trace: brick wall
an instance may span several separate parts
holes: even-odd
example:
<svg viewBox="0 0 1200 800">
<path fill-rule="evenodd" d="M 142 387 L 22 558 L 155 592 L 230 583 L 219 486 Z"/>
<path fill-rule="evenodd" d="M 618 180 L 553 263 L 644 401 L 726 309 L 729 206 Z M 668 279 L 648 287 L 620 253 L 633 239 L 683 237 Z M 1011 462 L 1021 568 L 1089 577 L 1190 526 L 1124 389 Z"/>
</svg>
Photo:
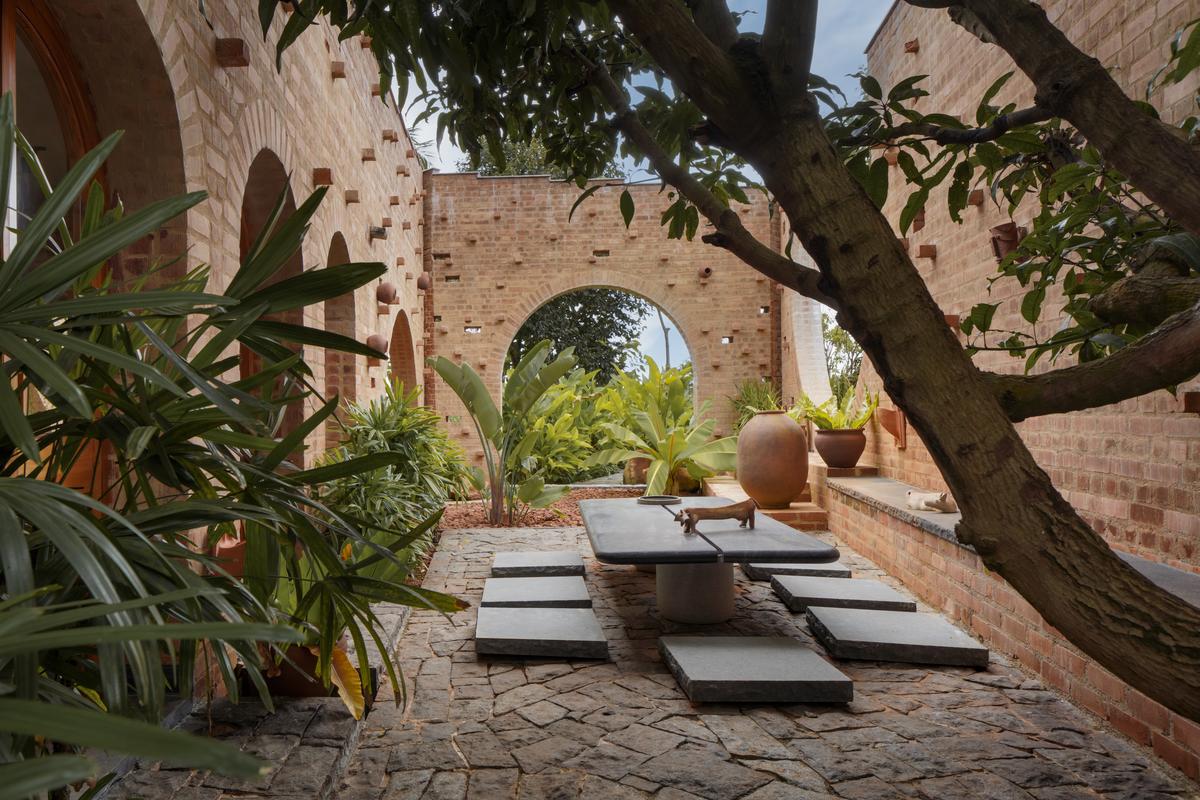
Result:
<svg viewBox="0 0 1200 800">
<path fill-rule="evenodd" d="M 1074 647 L 1008 584 L 986 568 L 972 549 L 915 527 L 858 500 L 819 486 L 816 491 L 829 513 L 829 527 L 841 541 L 904 583 L 912 592 L 983 640 L 990 648 L 1012 658 L 1039 676 L 1044 683 L 1109 723 L 1132 740 L 1150 747 L 1166 762 L 1195 779 L 1200 778 L 1200 725 L 1179 716 L 1130 687 Z"/>
<path fill-rule="evenodd" d="M 1027 421 L 1018 427 L 1039 463 L 1090 524 L 1118 548 L 1200 572 L 1200 416 L 1182 413 L 1182 402 L 1164 391 L 1105 408 Z M 1001 49 L 982 44 L 950 21 L 944 12 L 896 4 L 868 49 L 868 67 L 886 88 L 909 75 L 926 74 L 930 96 L 919 101 L 919 109 L 962 114 L 970 118 L 984 91 L 998 76 L 1015 67 Z M 1148 79 L 1165 62 L 1172 32 L 1200 14 L 1200 0 L 1056 0 L 1045 3 L 1051 19 L 1079 46 L 1105 63 L 1133 98 L 1143 98 Z M 988 289 L 988 278 L 996 272 L 987 230 L 1007 218 L 990 203 L 966 209 L 961 226 L 947 218 L 944 187 L 929 199 L 924 229 L 909 235 L 912 253 L 922 244 L 936 244 L 937 258 L 915 260 L 940 307 L 948 314 L 966 314 L 976 302 L 1002 302 L 994 322 L 997 328 L 1026 329 L 1019 314 L 1020 286 L 1007 278 Z M 890 435 L 873 422 L 865 461 L 879 465 L 882 473 L 919 486 L 945 488 L 920 439 L 910 433 L 907 451 L 898 450 Z M 1167 119 L 1176 119 L 1194 111 L 1194 85 L 1172 88 L 1155 96 L 1155 102 Z M 984 369 L 1019 372 L 1024 362 L 999 353 L 980 353 L 975 360 Z M 907 197 L 899 169 L 893 169 L 891 192 L 885 211 L 894 222 Z M 1033 90 L 1018 72 L 1006 88 L 1002 100 L 1029 103 Z M 863 382 L 874 391 L 881 383 L 866 364 Z M 918 40 L 919 52 L 905 53 L 904 42 Z M 1033 212 L 1023 209 L 1015 215 L 1019 225 L 1027 221 Z M 1056 327 L 1056 319 L 1043 323 L 1042 335 Z"/>
<path fill-rule="evenodd" d="M 181 220 L 132 249 L 122 266 L 123 274 L 137 273 L 154 260 L 182 256 L 177 271 L 204 263 L 212 266 L 212 289 L 219 291 L 237 269 L 242 209 L 250 165 L 262 150 L 273 152 L 288 174 L 291 191 L 298 204 L 315 188 L 314 170 L 327 167 L 333 174 L 328 196 L 315 217 L 301 254 L 303 269 L 325 268 L 334 237 L 342 235 L 350 261 L 383 261 L 390 269 L 383 279 L 400 286 L 400 303 L 380 307 L 375 300 L 375 285 L 362 287 L 336 311 L 318 306 L 305 310 L 305 324 L 351 332 L 360 341 L 377 332 L 392 340 L 395 325 L 416 325 L 411 338 L 420 339 L 421 302 L 412 273 L 420 264 L 421 168 L 394 104 L 383 104 L 377 93 L 378 75 L 373 57 L 357 38 L 339 43 L 336 31 L 323 21 L 309 28 L 285 55 L 277 71 L 273 44 L 284 21 L 282 12 L 267 42 L 263 40 L 254 5 L 230 0 L 209 0 L 204 5 L 166 0 L 112 0 L 103 4 L 75 0 L 48 3 L 64 30 L 84 78 L 102 136 L 120 128 L 127 134 L 107 168 L 108 187 L 131 209 L 184 191 L 205 190 L 209 198 Z M 362 357 L 348 357 L 329 386 L 364 401 L 381 392 L 390 367 L 385 363 L 370 367 Z M 224 68 L 215 61 L 216 38 L 244 39 L 250 65 Z M 319 386 L 325 386 L 326 353 L 316 347 L 305 349 Z M 325 435 L 322 431 L 311 436 L 307 461 L 324 448 Z M 383 226 L 390 218 L 386 239 L 369 239 L 369 226 Z"/>
<path fill-rule="evenodd" d="M 572 222 L 567 216 L 580 191 L 575 185 L 541 176 L 485 178 L 470 174 L 432 174 L 428 202 L 429 247 L 424 262 L 432 275 L 435 319 L 425 345 L 426 355 L 441 355 L 471 364 L 498 393 L 504 356 L 515 333 L 534 310 L 556 296 L 584 287 L 601 286 L 624 289 L 657 304 L 672 320 L 688 346 L 695 371 L 697 400 L 711 402 L 710 414 L 718 420 L 718 433 L 731 433 L 732 413 L 727 399 L 742 380 L 776 375 L 773 318 L 778 312 L 778 299 L 769 282 L 730 254 L 700 241 L 668 240 L 658 218 L 670 201 L 657 185 L 628 186 L 636 201 L 636 216 L 627 230 L 617 204 L 624 185 L 606 184 L 576 209 Z M 437 390 L 437 408 L 452 420 L 451 431 L 477 457 L 475 437 L 454 394 L 442 387 Z M 775 242 L 766 202 L 737 208 L 749 230 L 764 241 Z M 711 276 L 701 276 L 701 268 L 712 268 Z"/>
</svg>

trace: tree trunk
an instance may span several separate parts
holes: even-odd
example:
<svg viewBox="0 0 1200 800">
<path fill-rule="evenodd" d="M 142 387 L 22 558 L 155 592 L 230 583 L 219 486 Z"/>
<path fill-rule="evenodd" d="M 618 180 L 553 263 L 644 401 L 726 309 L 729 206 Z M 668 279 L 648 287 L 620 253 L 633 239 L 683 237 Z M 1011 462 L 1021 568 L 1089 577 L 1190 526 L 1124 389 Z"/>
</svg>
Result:
<svg viewBox="0 0 1200 800">
<path fill-rule="evenodd" d="M 1060 495 L 1025 446 L 985 380 L 944 323 L 943 316 L 888 223 L 842 165 L 815 117 L 793 122 L 783 134 L 763 139 L 743 153 L 761 174 L 822 273 L 821 288 L 840 302 L 839 322 L 861 344 L 883 380 L 886 390 L 916 428 L 963 510 L 958 537 L 975 548 L 988 567 L 1001 575 L 1075 645 L 1134 687 L 1190 719 L 1200 719 L 1200 610 L 1165 592 L 1123 562 Z"/>
</svg>

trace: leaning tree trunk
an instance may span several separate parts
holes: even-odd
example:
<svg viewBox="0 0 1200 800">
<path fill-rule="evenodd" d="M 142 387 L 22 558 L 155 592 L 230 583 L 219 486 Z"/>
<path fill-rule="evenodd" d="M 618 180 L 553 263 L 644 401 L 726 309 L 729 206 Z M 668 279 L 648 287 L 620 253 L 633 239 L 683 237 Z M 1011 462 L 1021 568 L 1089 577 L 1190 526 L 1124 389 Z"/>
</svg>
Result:
<svg viewBox="0 0 1200 800">
<path fill-rule="evenodd" d="M 794 225 L 795 231 L 822 273 L 821 288 L 839 302 L 838 322 L 861 344 L 882 379 L 887 393 L 909 417 L 964 512 L 958 538 L 975 548 L 987 566 L 1003 577 L 1075 645 L 1135 688 L 1191 719 L 1200 719 L 1200 610 L 1159 588 L 1124 563 L 1061 496 L 1032 456 L 982 376 L 944 322 L 943 315 L 885 219 L 839 161 L 816 118 L 793 122 L 785 132 L 760 139 L 744 151 Z"/>
</svg>

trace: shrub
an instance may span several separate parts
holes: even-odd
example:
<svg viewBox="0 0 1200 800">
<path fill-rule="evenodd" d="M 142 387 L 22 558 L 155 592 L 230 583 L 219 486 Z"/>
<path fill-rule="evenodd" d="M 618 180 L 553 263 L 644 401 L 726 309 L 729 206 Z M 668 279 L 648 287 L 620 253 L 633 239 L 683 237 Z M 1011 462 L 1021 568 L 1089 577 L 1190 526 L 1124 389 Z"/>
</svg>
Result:
<svg viewBox="0 0 1200 800">
<path fill-rule="evenodd" d="M 736 416 L 735 432 L 739 432 L 757 412 L 771 410 L 778 410 L 782 408 L 780 393 L 774 382 L 769 380 L 747 379 L 739 384 L 736 394 L 728 398 Z"/>
</svg>

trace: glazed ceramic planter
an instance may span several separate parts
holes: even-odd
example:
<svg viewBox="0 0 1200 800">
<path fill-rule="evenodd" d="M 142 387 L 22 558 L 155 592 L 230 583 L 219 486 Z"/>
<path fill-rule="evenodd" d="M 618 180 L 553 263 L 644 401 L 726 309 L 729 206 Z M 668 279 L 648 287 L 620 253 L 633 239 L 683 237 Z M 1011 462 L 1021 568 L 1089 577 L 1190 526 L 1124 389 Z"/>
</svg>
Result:
<svg viewBox="0 0 1200 800">
<path fill-rule="evenodd" d="M 763 411 L 751 418 L 739 434 L 737 446 L 737 478 L 743 490 L 762 508 L 784 508 L 802 495 L 807 484 L 808 470 L 808 444 L 804 428 L 782 411 Z"/>
<path fill-rule="evenodd" d="M 840 430 L 817 430 L 815 438 L 815 446 L 827 467 L 840 468 L 852 468 L 856 466 L 866 446 L 866 440 L 865 433 L 860 429 L 844 429 Z"/>
</svg>

